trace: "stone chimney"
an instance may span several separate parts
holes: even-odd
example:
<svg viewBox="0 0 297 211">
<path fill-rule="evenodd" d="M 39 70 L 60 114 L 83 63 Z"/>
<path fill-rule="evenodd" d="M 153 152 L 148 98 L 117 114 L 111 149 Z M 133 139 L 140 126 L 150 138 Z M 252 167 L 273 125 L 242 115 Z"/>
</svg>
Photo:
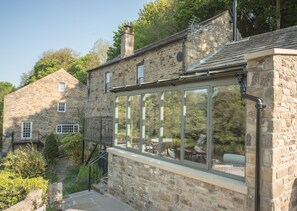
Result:
<svg viewBox="0 0 297 211">
<path fill-rule="evenodd" d="M 130 25 L 125 25 L 124 28 L 124 30 L 121 36 L 121 58 L 123 58 L 128 56 L 133 55 L 134 51 L 134 33 Z"/>
</svg>

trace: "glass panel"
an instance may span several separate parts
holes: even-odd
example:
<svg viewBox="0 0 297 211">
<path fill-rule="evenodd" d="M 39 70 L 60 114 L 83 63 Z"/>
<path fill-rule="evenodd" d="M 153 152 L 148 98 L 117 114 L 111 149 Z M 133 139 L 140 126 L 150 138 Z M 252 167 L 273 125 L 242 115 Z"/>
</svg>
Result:
<svg viewBox="0 0 297 211">
<path fill-rule="evenodd" d="M 190 90 L 185 92 L 185 105 L 184 109 L 185 115 L 184 113 L 185 120 L 184 118 L 185 123 L 184 146 L 184 159 L 187 160 L 202 163 L 206 163 L 207 143 L 207 136 L 206 138 L 207 130 L 207 115 L 208 97 L 208 93 L 207 89 L 198 89 L 196 90 Z"/>
<path fill-rule="evenodd" d="M 140 149 L 140 101 L 141 97 L 140 95 L 137 95 L 133 96 L 129 96 L 128 99 L 128 106 L 127 115 L 128 119 L 127 138 L 128 136 L 127 146 L 136 149 Z"/>
<path fill-rule="evenodd" d="M 164 104 L 164 109 L 162 109 L 164 112 L 164 121 L 162 122 L 164 134 L 163 133 L 161 152 L 162 156 L 169 158 L 176 159 L 180 159 L 180 121 L 181 103 L 181 99 L 182 99 L 180 91 L 171 91 L 169 92 L 165 92 L 164 95 L 164 102 L 160 101 Z"/>
<path fill-rule="evenodd" d="M 143 83 L 144 81 L 144 65 L 139 65 L 137 69 L 137 83 Z"/>
<path fill-rule="evenodd" d="M 115 118 L 115 145 L 118 146 L 122 147 L 126 147 L 126 111 L 127 105 L 126 107 L 127 101 L 127 97 L 125 96 L 120 96 L 116 99 Z"/>
<path fill-rule="evenodd" d="M 245 118 L 245 102 L 241 98 L 238 86 L 234 85 L 227 86 L 219 86 L 213 88 L 213 115 L 212 119 L 213 125 L 213 144 L 212 165 L 212 169 L 240 176 L 245 176 Z"/>
<path fill-rule="evenodd" d="M 145 110 L 144 128 L 145 134 L 144 141 L 142 149 L 143 152 L 146 152 L 154 154 L 158 154 L 159 136 L 159 109 L 160 111 L 159 105 L 161 94 L 159 93 L 155 93 L 153 94 L 145 94 L 144 101 L 144 112 Z"/>
</svg>

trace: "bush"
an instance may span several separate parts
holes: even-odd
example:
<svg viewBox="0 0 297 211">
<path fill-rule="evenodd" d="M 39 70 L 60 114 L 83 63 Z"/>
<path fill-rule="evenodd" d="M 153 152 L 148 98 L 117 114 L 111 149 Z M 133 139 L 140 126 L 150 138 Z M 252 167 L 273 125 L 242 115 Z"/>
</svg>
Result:
<svg viewBox="0 0 297 211">
<path fill-rule="evenodd" d="M 32 146 L 25 149 L 21 148 L 17 150 L 14 152 L 9 152 L 5 158 L 4 159 L 3 165 L 7 171 L 10 171 L 23 178 L 28 178 L 39 177 L 39 176 L 43 177 L 45 173 L 45 168 L 46 164 L 43 158 L 42 154 L 37 151 Z"/>
<path fill-rule="evenodd" d="M 28 193 L 32 191 L 33 190 L 42 189 L 43 191 L 43 196 L 45 201 L 45 199 L 48 182 L 41 177 L 39 177 L 27 179 L 22 178 L 15 174 L 11 172 L 5 171 L 1 171 L 0 174 L 0 210 L 3 210 L 17 203 L 22 200 L 24 200 Z"/>
<path fill-rule="evenodd" d="M 58 139 L 57 136 L 52 133 L 46 137 L 45 145 L 42 153 L 47 162 L 50 164 L 54 163 L 55 159 L 59 156 Z"/>
<path fill-rule="evenodd" d="M 72 161 L 76 164 L 81 164 L 82 150 L 83 137 L 81 133 L 74 133 L 64 136 L 61 140 L 61 144 L 59 148 L 59 149 L 67 154 L 67 155 L 71 156 Z"/>
<path fill-rule="evenodd" d="M 45 179 L 48 180 L 49 183 L 51 184 L 57 182 L 58 182 L 58 177 L 56 173 L 56 172 L 53 171 L 53 169 L 47 169 L 47 171 L 45 173 Z"/>
<path fill-rule="evenodd" d="M 88 166 L 83 165 L 81 166 L 74 166 L 68 170 L 66 177 L 63 183 L 64 187 L 63 190 L 63 194 L 66 195 L 77 192 L 85 190 L 88 188 L 88 181 L 89 175 L 88 177 L 89 171 Z M 97 176 L 96 180 L 93 182 L 99 182 L 100 170 L 100 168 L 98 167 L 94 167 L 97 165 L 94 165 L 92 169 L 92 178 L 95 174 Z"/>
</svg>

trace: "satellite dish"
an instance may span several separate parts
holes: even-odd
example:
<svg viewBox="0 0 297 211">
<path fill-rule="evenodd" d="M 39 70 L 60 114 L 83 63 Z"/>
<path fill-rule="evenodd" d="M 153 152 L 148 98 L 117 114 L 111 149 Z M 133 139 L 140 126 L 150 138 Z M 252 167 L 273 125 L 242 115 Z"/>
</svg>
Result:
<svg viewBox="0 0 297 211">
<path fill-rule="evenodd" d="M 4 135 L 4 137 L 9 137 L 13 134 L 10 132 L 5 132 Z"/>
<path fill-rule="evenodd" d="M 183 61 L 184 56 L 183 53 L 184 52 L 178 52 L 176 56 L 177 61 L 179 62 Z"/>
</svg>

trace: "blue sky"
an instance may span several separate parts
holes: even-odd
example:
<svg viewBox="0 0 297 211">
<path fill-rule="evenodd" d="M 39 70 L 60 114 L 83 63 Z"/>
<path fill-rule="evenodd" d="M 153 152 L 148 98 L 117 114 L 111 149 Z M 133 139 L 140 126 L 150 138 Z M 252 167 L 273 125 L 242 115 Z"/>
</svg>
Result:
<svg viewBox="0 0 297 211">
<path fill-rule="evenodd" d="M 19 85 L 22 73 L 30 71 L 42 55 L 43 52 L 49 50 L 56 50 L 67 47 L 72 49 L 81 55 L 86 54 L 97 40 L 101 38 L 112 43 L 113 35 L 113 31 L 116 31 L 119 24 L 125 20 L 132 21 L 138 19 L 138 13 L 149 0 L 52 0 L 0 0 L 0 81 L 10 82 L 16 86 Z"/>
</svg>

